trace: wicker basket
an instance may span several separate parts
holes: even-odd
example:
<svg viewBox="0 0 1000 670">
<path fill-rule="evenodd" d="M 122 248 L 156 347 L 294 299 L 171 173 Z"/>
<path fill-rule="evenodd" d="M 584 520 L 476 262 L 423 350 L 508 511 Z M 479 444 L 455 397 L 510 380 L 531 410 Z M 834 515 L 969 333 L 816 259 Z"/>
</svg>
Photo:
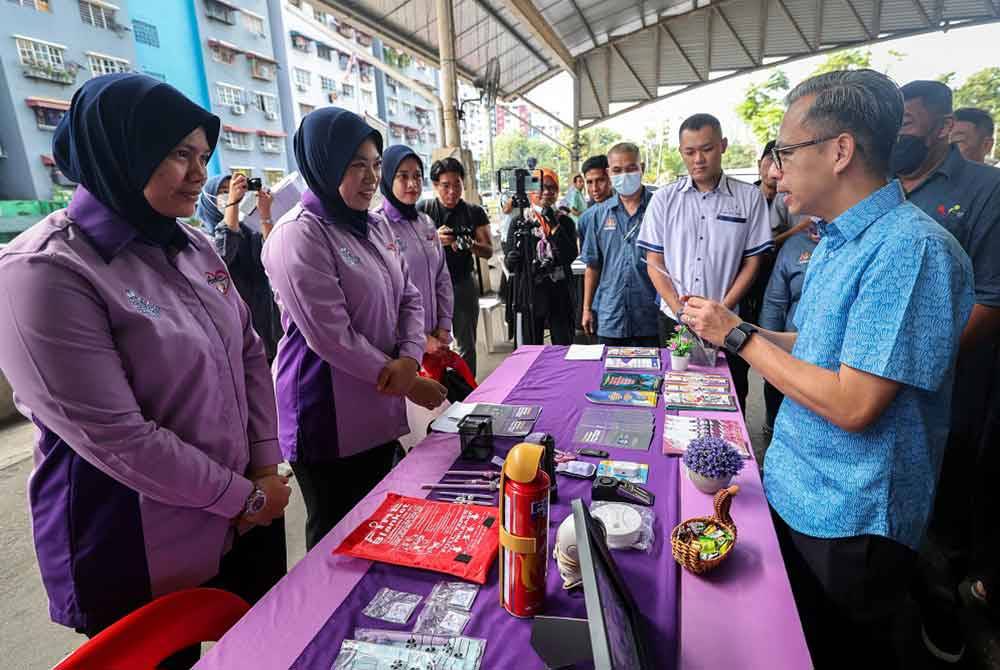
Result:
<svg viewBox="0 0 1000 670">
<path fill-rule="evenodd" d="M 673 557 L 681 566 L 695 574 L 702 574 L 716 567 L 734 551 L 737 539 L 737 529 L 730 515 L 730 509 L 733 497 L 738 493 L 739 486 L 733 485 L 716 492 L 714 499 L 714 515 L 710 517 L 699 517 L 688 519 L 676 526 L 671 533 L 671 544 Z M 700 547 L 697 542 L 683 541 L 679 538 L 680 531 L 688 522 L 698 521 L 723 527 L 730 532 L 734 540 L 728 551 L 714 558 L 705 560 L 700 557 Z"/>
</svg>

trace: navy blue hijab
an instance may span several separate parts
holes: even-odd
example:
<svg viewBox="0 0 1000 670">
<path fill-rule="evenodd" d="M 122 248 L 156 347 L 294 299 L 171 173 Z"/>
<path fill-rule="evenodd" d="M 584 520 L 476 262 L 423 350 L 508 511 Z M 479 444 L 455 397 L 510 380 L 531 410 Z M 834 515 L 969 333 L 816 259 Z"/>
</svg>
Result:
<svg viewBox="0 0 1000 670">
<path fill-rule="evenodd" d="M 298 169 L 309 188 L 321 202 L 337 223 L 349 225 L 363 235 L 367 235 L 367 210 L 355 210 L 350 208 L 339 193 L 339 187 L 348 166 L 362 143 L 369 138 L 374 141 L 381 155 L 383 147 L 382 135 L 355 113 L 336 107 L 325 107 L 310 113 L 303 118 L 294 138 L 294 150 Z"/>
<path fill-rule="evenodd" d="M 186 247 L 188 239 L 175 218 L 164 216 L 153 209 L 143 194 L 143 189 L 161 162 L 183 138 L 198 127 L 203 127 L 210 147 L 214 149 L 220 129 L 220 119 L 195 104 L 173 87 L 149 76 L 130 73 L 98 76 L 86 82 L 74 95 L 69 110 L 58 124 L 53 141 L 53 157 L 58 167 L 67 178 L 82 185 L 98 200 L 122 217 L 137 230 L 143 239 L 161 246 Z"/>
<path fill-rule="evenodd" d="M 228 173 L 209 178 L 203 187 L 197 204 L 196 217 L 201 221 L 204 231 L 211 236 L 214 236 L 216 226 L 224 219 L 224 213 L 218 208 L 216 199 L 219 189 L 224 181 L 232 178 Z"/>
<path fill-rule="evenodd" d="M 416 220 L 418 213 L 415 204 L 408 205 L 401 202 L 393 193 L 393 183 L 400 164 L 406 159 L 410 157 L 416 158 L 423 172 L 424 167 L 420 157 L 409 147 L 405 145 L 395 145 L 390 147 L 384 152 L 381 177 L 379 187 L 384 197 L 401 213 L 409 220 Z"/>
</svg>

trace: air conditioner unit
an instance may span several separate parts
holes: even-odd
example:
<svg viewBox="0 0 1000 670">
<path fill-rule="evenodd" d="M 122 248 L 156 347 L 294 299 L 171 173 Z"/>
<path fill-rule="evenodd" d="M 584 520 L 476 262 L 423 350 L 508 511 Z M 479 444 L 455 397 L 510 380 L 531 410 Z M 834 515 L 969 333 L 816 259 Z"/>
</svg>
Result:
<svg viewBox="0 0 1000 670">
<path fill-rule="evenodd" d="M 242 115 L 245 113 L 245 109 L 244 105 L 240 104 L 234 104 L 231 108 L 232 113 L 235 115 Z"/>
<path fill-rule="evenodd" d="M 308 92 L 308 87 L 304 84 L 300 83 L 298 84 L 297 85 L 297 90 L 301 92 Z"/>
<path fill-rule="evenodd" d="M 270 121 L 275 121 L 278 117 L 277 113 L 272 111 L 273 112 L 266 112 L 265 114 L 265 118 Z"/>
</svg>

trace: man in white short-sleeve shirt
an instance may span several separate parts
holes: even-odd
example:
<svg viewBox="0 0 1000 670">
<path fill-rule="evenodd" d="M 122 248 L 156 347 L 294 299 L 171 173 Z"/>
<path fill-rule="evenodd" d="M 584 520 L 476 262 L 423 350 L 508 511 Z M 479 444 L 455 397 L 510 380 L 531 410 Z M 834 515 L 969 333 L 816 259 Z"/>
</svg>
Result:
<svg viewBox="0 0 1000 670">
<path fill-rule="evenodd" d="M 648 273 L 661 299 L 663 334 L 671 333 L 681 307 L 680 296 L 697 295 L 721 302 L 734 312 L 752 284 L 761 264 L 761 254 L 773 250 L 767 203 L 756 186 L 727 177 L 722 170 L 722 155 L 728 146 L 718 119 L 708 114 L 696 114 L 685 120 L 680 129 L 680 150 L 689 175 L 657 191 L 647 208 L 637 242 L 647 253 Z M 748 367 L 737 355 L 728 358 L 740 404 L 745 411 Z"/>
</svg>

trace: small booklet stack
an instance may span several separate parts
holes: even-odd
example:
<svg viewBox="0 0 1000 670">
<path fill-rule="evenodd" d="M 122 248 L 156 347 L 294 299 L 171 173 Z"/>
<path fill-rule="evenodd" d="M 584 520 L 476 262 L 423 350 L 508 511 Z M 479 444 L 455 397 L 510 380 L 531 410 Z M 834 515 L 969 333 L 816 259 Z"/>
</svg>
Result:
<svg viewBox="0 0 1000 670">
<path fill-rule="evenodd" d="M 744 458 L 750 458 L 750 451 L 743 435 L 743 431 L 739 422 L 734 420 L 676 416 L 666 415 L 664 419 L 664 426 L 662 450 L 664 454 L 673 455 L 682 455 L 691 441 L 697 438 L 713 436 L 722 438 L 734 446 Z"/>
<path fill-rule="evenodd" d="M 652 347 L 608 347 L 605 362 L 605 370 L 654 371 L 658 372 L 661 368 L 661 362 L 658 348 Z"/>
<path fill-rule="evenodd" d="M 655 428 L 654 414 L 650 412 L 631 409 L 626 410 L 592 407 L 585 410 L 575 430 L 573 442 L 584 446 L 620 448 L 645 451 L 649 448 Z"/>
<path fill-rule="evenodd" d="M 666 372 L 662 388 L 666 409 L 693 410 L 733 411 L 739 410 L 736 400 L 731 394 L 729 381 L 725 376 L 709 373 L 683 372 Z"/>
</svg>

